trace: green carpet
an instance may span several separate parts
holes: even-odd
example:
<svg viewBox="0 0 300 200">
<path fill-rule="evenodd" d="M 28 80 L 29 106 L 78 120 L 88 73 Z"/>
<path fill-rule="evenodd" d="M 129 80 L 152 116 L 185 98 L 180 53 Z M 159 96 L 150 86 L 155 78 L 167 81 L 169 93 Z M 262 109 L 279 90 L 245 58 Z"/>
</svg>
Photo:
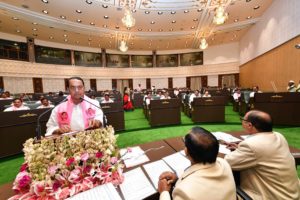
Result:
<svg viewBox="0 0 300 200">
<path fill-rule="evenodd" d="M 183 136 L 195 125 L 188 117 L 181 113 L 181 124 L 179 125 L 151 128 L 147 120 L 144 116 L 142 109 L 136 109 L 132 112 L 125 112 L 125 131 L 120 132 L 118 135 L 117 143 L 120 148 L 137 145 L 143 143 L 159 140 L 166 138 L 179 136 Z M 238 131 L 242 130 L 241 123 L 239 119 L 240 116 L 235 112 L 232 111 L 232 106 L 226 106 L 225 115 L 225 123 L 211 123 L 195 124 L 211 131 Z M 20 166 L 23 161 L 23 155 L 16 156 L 3 159 L 0 159 L 0 185 L 14 180 L 15 177 L 18 172 Z M 300 127 L 288 127 L 278 126 L 273 129 L 283 134 L 286 138 L 290 146 L 292 146 L 300 149 Z M 300 178 L 300 166 L 297 171 Z"/>
</svg>

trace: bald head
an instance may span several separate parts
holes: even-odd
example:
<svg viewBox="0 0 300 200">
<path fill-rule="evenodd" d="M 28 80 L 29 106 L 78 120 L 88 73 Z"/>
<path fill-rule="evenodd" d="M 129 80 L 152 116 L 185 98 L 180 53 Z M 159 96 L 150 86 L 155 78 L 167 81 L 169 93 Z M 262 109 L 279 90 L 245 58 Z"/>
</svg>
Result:
<svg viewBox="0 0 300 200">
<path fill-rule="evenodd" d="M 248 123 L 249 122 L 255 127 L 257 131 L 262 132 L 271 132 L 272 130 L 272 121 L 271 117 L 268 113 L 262 112 L 264 111 L 252 110 L 254 111 L 249 111 L 245 116 L 245 121 L 246 119 Z"/>
</svg>

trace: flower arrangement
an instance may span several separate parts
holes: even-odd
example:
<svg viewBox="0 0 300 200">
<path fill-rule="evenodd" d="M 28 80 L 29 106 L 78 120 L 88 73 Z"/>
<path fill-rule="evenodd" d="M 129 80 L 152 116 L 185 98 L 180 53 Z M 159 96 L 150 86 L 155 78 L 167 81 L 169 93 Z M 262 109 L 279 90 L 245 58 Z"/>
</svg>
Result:
<svg viewBox="0 0 300 200">
<path fill-rule="evenodd" d="M 24 153 L 25 161 L 14 181 L 13 188 L 18 194 L 10 198 L 10 200 L 19 199 L 64 199 L 71 196 L 99 185 L 111 182 L 115 185 L 122 183 L 123 179 L 122 170 L 123 166 L 118 158 L 119 153 L 116 144 L 116 138 L 112 127 L 108 127 L 104 129 L 99 129 L 80 132 L 75 135 L 69 135 L 50 139 L 44 138 L 38 143 L 34 143 L 34 139 L 28 139 L 24 144 Z"/>
</svg>

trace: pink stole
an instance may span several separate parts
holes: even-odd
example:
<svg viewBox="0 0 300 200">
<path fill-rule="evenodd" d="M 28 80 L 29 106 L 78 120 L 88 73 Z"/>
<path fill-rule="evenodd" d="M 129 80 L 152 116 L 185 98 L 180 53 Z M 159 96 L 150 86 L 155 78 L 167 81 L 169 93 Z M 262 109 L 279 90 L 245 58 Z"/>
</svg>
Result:
<svg viewBox="0 0 300 200">
<path fill-rule="evenodd" d="M 63 103 L 58 106 L 57 119 L 59 127 L 61 127 L 65 125 L 69 125 L 70 126 L 73 109 L 74 104 L 72 100 L 70 94 L 67 99 L 69 100 Z M 82 111 L 83 118 L 84 122 L 84 127 L 87 128 L 89 127 L 89 120 L 94 118 L 95 116 L 96 110 L 90 106 L 93 106 L 89 104 L 88 104 L 84 101 L 83 100 L 80 104 Z M 84 98 L 87 98 L 85 95 Z"/>
</svg>

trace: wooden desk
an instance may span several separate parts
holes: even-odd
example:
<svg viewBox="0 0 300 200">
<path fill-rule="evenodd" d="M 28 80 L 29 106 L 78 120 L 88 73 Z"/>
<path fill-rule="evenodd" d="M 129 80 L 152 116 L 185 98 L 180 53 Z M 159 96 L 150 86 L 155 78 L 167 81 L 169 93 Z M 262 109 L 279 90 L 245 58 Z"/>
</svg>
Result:
<svg viewBox="0 0 300 200">
<path fill-rule="evenodd" d="M 143 106 L 143 102 L 144 94 L 142 93 L 133 93 L 133 104 L 135 108 L 142 108 Z"/>
<path fill-rule="evenodd" d="M 225 120 L 225 108 L 226 100 L 224 96 L 214 96 L 216 97 L 204 98 L 194 98 L 193 102 L 192 103 L 192 112 L 191 110 L 192 121 L 197 123 L 198 122 L 224 122 Z"/>
<path fill-rule="evenodd" d="M 1 158 L 21 153 L 23 148 L 23 144 L 27 139 L 35 137 L 36 135 L 37 119 L 39 115 L 48 109 L 36 109 L 34 110 L 26 110 L 18 111 L 4 112 L 0 112 L 0 152 L 0 158 Z M 41 132 L 44 133 L 46 132 L 46 124 L 49 118 L 51 112 L 49 112 L 43 116 L 40 121 L 41 123 Z"/>
<path fill-rule="evenodd" d="M 152 100 L 150 101 L 149 110 L 149 122 L 152 127 L 154 126 L 169 125 L 180 124 L 181 122 L 181 116 L 180 109 L 181 103 L 180 99 L 166 99 L 162 100 Z"/>
<path fill-rule="evenodd" d="M 183 150 L 185 146 L 183 141 L 182 138 L 183 137 L 173 137 L 175 138 L 170 138 L 163 140 L 177 152 Z M 295 148 L 290 146 L 289 148 L 291 153 L 293 156 L 295 160 L 297 166 L 300 165 L 300 149 Z M 240 139 L 243 139 L 239 136 L 243 135 L 247 135 L 240 132 L 234 132 L 230 134 Z M 223 157 L 226 155 L 219 153 L 218 156 Z"/>
<path fill-rule="evenodd" d="M 101 103 L 101 107 L 103 111 L 107 118 L 107 122 L 108 124 L 113 126 L 116 132 L 117 131 L 125 130 L 124 111 L 123 106 L 123 102 L 118 101 L 120 102 L 108 103 Z"/>
</svg>

